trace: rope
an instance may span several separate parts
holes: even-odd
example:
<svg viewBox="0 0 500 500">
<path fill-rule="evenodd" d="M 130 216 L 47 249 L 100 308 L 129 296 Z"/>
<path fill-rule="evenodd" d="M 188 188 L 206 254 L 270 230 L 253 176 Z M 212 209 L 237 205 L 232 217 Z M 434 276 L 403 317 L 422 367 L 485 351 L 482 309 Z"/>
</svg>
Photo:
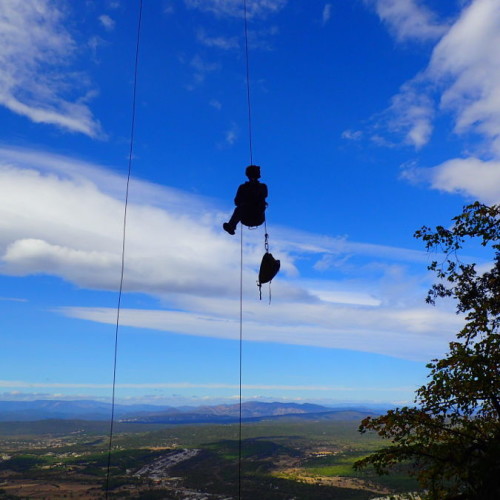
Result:
<svg viewBox="0 0 500 500">
<path fill-rule="evenodd" d="M 240 224 L 240 294 L 239 327 L 239 409 L 238 460 L 238 499 L 242 499 L 242 404 L 243 356 L 243 225 Z M 250 165 L 253 165 L 252 117 L 251 97 L 250 88 L 250 71 L 249 58 L 248 35 L 248 21 L 247 0 L 243 0 L 244 22 L 245 55 L 246 69 L 246 80 L 248 119 L 248 141 L 249 147 Z"/>
<path fill-rule="evenodd" d="M 246 73 L 247 100 L 248 116 L 248 135 L 249 145 L 250 161 L 250 165 L 253 165 L 253 152 L 252 129 L 252 120 L 250 86 L 250 78 L 249 59 L 248 36 L 247 6 L 247 1 L 243 0 L 244 14 L 244 24 L 245 46 Z"/>
<path fill-rule="evenodd" d="M 265 253 L 269 253 L 269 248 L 270 250 L 269 243 L 269 235 L 267 229 L 267 222 L 265 219 L 264 223 L 265 233 L 265 238 L 264 245 Z M 269 299 L 269 304 L 271 304 L 271 282 L 268 283 Z M 259 286 L 259 290 L 260 300 L 262 299 L 261 289 Z"/>
<path fill-rule="evenodd" d="M 242 389 L 243 345 L 243 225 L 240 223 L 240 295 L 239 318 L 239 436 L 238 443 L 239 441 L 238 454 L 238 498 L 241 499 L 242 473 Z"/>
<path fill-rule="evenodd" d="M 118 347 L 118 337 L 120 321 L 121 302 L 123 290 L 125 258 L 127 213 L 133 153 L 135 128 L 136 106 L 137 82 L 139 55 L 142 14 L 143 1 L 139 0 L 139 8 L 136 41 L 134 70 L 131 127 L 130 132 L 127 181 L 126 182 L 125 201 L 123 217 L 122 234 L 121 267 L 115 330 L 112 393 L 112 404 L 110 424 L 107 466 L 105 494 L 105 498 L 108 499 L 112 447 L 114 426 L 117 361 Z"/>
</svg>

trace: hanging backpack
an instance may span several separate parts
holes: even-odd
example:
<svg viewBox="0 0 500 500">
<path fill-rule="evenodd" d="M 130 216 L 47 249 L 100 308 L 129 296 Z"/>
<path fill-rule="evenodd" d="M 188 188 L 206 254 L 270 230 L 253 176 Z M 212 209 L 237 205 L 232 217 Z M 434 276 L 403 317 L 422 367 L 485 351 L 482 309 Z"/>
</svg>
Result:
<svg viewBox="0 0 500 500">
<path fill-rule="evenodd" d="M 275 277 L 278 272 L 280 268 L 280 261 L 274 258 L 272 254 L 266 251 L 262 259 L 260 267 L 258 280 L 257 284 L 259 288 L 260 299 L 262 298 L 261 293 L 261 288 L 262 284 L 270 282 Z"/>
</svg>

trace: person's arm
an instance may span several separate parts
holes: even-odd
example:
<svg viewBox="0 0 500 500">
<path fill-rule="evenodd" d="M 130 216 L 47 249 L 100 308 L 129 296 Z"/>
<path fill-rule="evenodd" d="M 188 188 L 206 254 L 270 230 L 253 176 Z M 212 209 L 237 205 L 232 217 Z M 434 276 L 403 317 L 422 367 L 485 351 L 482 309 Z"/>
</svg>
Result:
<svg viewBox="0 0 500 500">
<path fill-rule="evenodd" d="M 244 194 L 244 184 L 240 185 L 237 191 L 236 195 L 234 199 L 234 202 L 236 206 L 240 206 L 243 202 L 245 197 Z"/>
</svg>

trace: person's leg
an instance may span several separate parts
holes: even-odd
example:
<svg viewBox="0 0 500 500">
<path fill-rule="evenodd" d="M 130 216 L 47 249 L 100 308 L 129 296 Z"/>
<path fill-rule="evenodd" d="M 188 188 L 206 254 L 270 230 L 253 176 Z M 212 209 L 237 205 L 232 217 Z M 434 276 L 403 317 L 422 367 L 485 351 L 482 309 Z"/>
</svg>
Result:
<svg viewBox="0 0 500 500">
<path fill-rule="evenodd" d="M 236 227 L 239 222 L 240 222 L 241 218 L 241 209 L 240 207 L 236 207 L 229 221 L 228 222 L 223 224 L 223 229 L 230 234 L 233 235 L 235 234 Z"/>
</svg>

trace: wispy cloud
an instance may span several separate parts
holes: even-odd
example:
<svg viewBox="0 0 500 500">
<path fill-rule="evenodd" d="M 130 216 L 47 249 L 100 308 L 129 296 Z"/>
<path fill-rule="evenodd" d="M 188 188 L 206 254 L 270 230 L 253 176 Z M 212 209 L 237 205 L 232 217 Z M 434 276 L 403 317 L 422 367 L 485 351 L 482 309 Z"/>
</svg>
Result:
<svg viewBox="0 0 500 500">
<path fill-rule="evenodd" d="M 243 3 L 239 0 L 184 0 L 186 5 L 191 8 L 195 8 L 218 16 L 243 17 Z M 248 0 L 247 5 L 247 14 L 249 18 L 260 17 L 265 17 L 271 14 L 279 12 L 286 4 L 288 0 Z"/>
<path fill-rule="evenodd" d="M 217 110 L 221 110 L 222 108 L 222 104 L 219 100 L 215 99 L 211 99 L 209 102 L 209 105 Z"/>
<path fill-rule="evenodd" d="M 238 138 L 238 127 L 236 123 L 232 123 L 228 130 L 225 133 L 225 144 L 231 146 L 235 143 Z"/>
<path fill-rule="evenodd" d="M 445 88 L 440 103 L 443 110 L 450 111 L 456 116 L 455 129 L 457 133 L 475 132 L 481 134 L 489 141 L 492 151 L 500 158 L 500 52 L 496 49 L 500 44 L 500 11 L 497 0 L 475 0 L 464 11 L 461 16 L 435 48 L 427 73 L 428 78 Z"/>
<path fill-rule="evenodd" d="M 422 71 L 410 80 L 402 84 L 399 92 L 392 98 L 389 108 L 374 118 L 376 131 L 371 134 L 372 141 L 379 145 L 386 146 L 392 146 L 402 138 L 402 143 L 412 146 L 418 150 L 427 144 L 431 137 L 436 106 L 432 93 L 433 87 L 426 70 Z M 373 7 L 380 18 L 399 42 L 406 42 L 410 40 L 436 42 L 446 34 L 450 26 L 449 21 L 440 21 L 438 16 L 422 3 L 415 0 L 365 0 L 365 3 Z"/>
<path fill-rule="evenodd" d="M 235 384 L 219 383 L 208 383 L 178 382 L 174 383 L 166 382 L 160 382 L 158 383 L 121 383 L 114 385 L 118 389 L 189 389 L 193 388 L 212 389 L 239 389 L 239 385 Z M 40 382 L 0 380 L 0 388 L 24 388 L 69 389 L 109 389 L 113 386 L 111 384 L 81 383 L 50 382 Z M 242 384 L 242 390 L 265 390 L 294 391 L 325 391 L 329 392 L 333 391 L 352 392 L 369 390 L 369 388 L 363 387 L 314 385 L 310 386 L 306 385 L 275 385 L 253 384 Z M 373 388 L 374 390 L 387 392 L 407 390 L 411 390 L 414 388 L 402 387 L 395 387 L 391 388 Z"/>
<path fill-rule="evenodd" d="M 400 93 L 393 97 L 391 101 L 391 105 L 384 114 L 387 121 L 387 127 L 391 132 L 404 137 L 404 143 L 419 149 L 429 142 L 433 129 L 433 119 L 435 114 L 435 110 L 433 101 L 421 87 L 425 88 L 426 82 L 422 82 L 423 78 L 419 75 L 414 79 L 404 84 L 401 88 Z"/>
<path fill-rule="evenodd" d="M 445 33 L 448 27 L 446 22 L 440 21 L 437 15 L 419 1 L 415 0 L 364 0 L 369 4 L 373 5 L 380 18 L 389 28 L 396 38 L 400 41 L 411 40 L 430 41 L 438 39 Z"/>
<path fill-rule="evenodd" d="M 332 6 L 330 3 L 328 3 L 324 5 L 322 13 L 322 24 L 325 25 L 328 23 L 331 18 Z"/>
<path fill-rule="evenodd" d="M 360 140 L 363 136 L 364 135 L 363 131 L 359 130 L 352 130 L 348 129 L 344 131 L 343 131 L 341 135 L 342 138 L 347 140 L 356 141 Z"/>
<path fill-rule="evenodd" d="M 70 100 L 65 97 L 68 88 L 85 94 L 88 89 L 82 89 L 81 85 L 85 78 L 67 70 L 69 62 L 74 53 L 76 45 L 65 25 L 64 13 L 53 3 L 46 0 L 28 0 L 21 2 L 13 0 L 0 1 L 0 37 L 2 48 L 0 52 L 0 103 L 11 111 L 26 117 L 34 122 L 54 125 L 69 131 L 82 133 L 92 137 L 102 136 L 100 124 L 94 117 L 89 107 L 82 99 Z"/>
<path fill-rule="evenodd" d="M 20 302 L 27 302 L 27 299 L 19 298 L 4 297 L 0 297 L 0 301 Z"/>
<path fill-rule="evenodd" d="M 189 64 L 193 71 L 193 83 L 188 86 L 188 90 L 193 90 L 204 82 L 207 76 L 211 73 L 218 70 L 220 67 L 219 63 L 208 62 L 199 55 L 195 55 L 191 60 Z"/>
<path fill-rule="evenodd" d="M 245 307 L 245 341 L 268 342 L 350 350 L 382 354 L 411 360 L 424 361 L 443 352 L 452 336 L 463 323 L 452 313 L 446 313 L 425 307 L 401 310 L 390 308 L 365 308 L 322 303 L 313 304 L 295 301 L 279 304 L 274 300 L 272 314 L 265 311 L 262 307 L 250 305 Z M 198 308 L 191 306 L 192 312 L 123 309 L 120 314 L 121 324 L 125 326 L 197 336 L 234 340 L 238 338 L 238 320 L 235 316 L 236 303 L 228 299 L 197 301 L 197 305 L 204 309 L 209 305 L 218 311 L 196 312 Z M 64 308 L 59 311 L 70 317 L 108 324 L 116 323 L 116 310 L 108 308 Z M 280 295 L 280 286 L 274 286 L 274 296 Z"/>
<path fill-rule="evenodd" d="M 108 42 L 107 42 L 102 38 L 96 35 L 90 37 L 87 43 L 89 48 L 90 48 L 91 56 L 94 62 L 98 63 L 99 62 L 98 53 L 98 49 L 103 46 L 107 45 Z"/>
<path fill-rule="evenodd" d="M 451 119 L 452 128 L 456 135 L 468 137 L 468 150 L 464 152 L 464 158 L 452 158 L 432 168 L 407 168 L 402 176 L 413 181 L 419 180 L 427 183 L 434 189 L 459 193 L 469 198 L 479 199 L 489 203 L 497 203 L 500 199 L 493 186 L 498 180 L 500 153 L 500 52 L 496 49 L 500 44 L 500 11 L 497 0 L 473 0 L 464 4 L 461 12 L 453 23 L 438 21 L 436 16 L 421 4 L 413 0 L 369 0 L 400 42 L 411 39 L 427 40 L 436 42 L 428 64 L 415 77 L 401 85 L 400 92 L 392 98 L 390 107 L 375 118 L 377 131 L 376 139 L 379 144 L 394 144 L 398 136 L 402 141 L 418 150 L 432 140 L 433 125 L 435 118 L 445 116 Z"/>
<path fill-rule="evenodd" d="M 99 16 L 99 20 L 101 24 L 106 30 L 111 31 L 115 28 L 115 22 L 109 15 L 105 14 Z"/>
<path fill-rule="evenodd" d="M 454 130 L 459 135 L 470 134 L 483 139 L 477 153 L 484 155 L 484 159 L 467 154 L 465 158 L 451 159 L 425 173 L 432 188 L 450 192 L 458 192 L 470 197 L 490 203 L 498 203 L 500 199 L 498 191 L 500 156 L 500 52 L 496 49 L 500 44 L 500 10 L 495 0 L 476 0 L 467 7 L 457 21 L 434 49 L 426 75 L 431 83 L 443 89 L 440 99 L 440 107 L 443 112 L 451 112 L 454 118 Z"/>
<path fill-rule="evenodd" d="M 204 29 L 199 29 L 197 33 L 197 38 L 199 42 L 208 47 L 213 47 L 224 50 L 238 49 L 240 45 L 237 37 L 211 36 L 208 35 Z"/>
</svg>

